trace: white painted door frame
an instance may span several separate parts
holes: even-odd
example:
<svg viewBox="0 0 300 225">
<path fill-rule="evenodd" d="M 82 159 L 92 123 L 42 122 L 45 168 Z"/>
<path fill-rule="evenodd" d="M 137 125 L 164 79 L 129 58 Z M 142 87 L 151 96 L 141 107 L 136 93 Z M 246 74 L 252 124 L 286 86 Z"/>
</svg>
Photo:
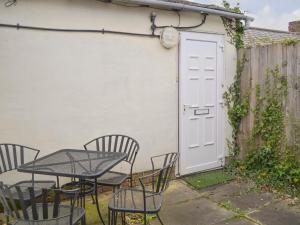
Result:
<svg viewBox="0 0 300 225">
<path fill-rule="evenodd" d="M 181 32 L 180 35 L 181 38 L 179 50 L 179 150 L 180 154 L 179 167 L 179 175 L 185 175 L 191 173 L 219 168 L 224 165 L 225 152 L 224 119 L 223 92 L 224 68 L 224 35 L 192 32 Z M 186 93 L 188 85 L 186 79 L 184 79 L 184 75 L 186 75 L 186 57 L 188 56 L 187 49 L 187 43 L 195 40 L 195 46 L 201 42 L 204 47 L 206 42 L 208 45 L 212 46 L 216 45 L 216 54 L 215 52 L 216 60 L 216 93 L 214 114 L 215 128 L 215 149 L 216 153 L 215 160 L 210 159 L 206 163 L 204 159 L 199 159 L 199 165 L 190 165 L 191 170 L 187 165 L 188 158 L 195 157 L 195 153 L 189 156 L 189 152 L 186 138 L 187 134 L 185 113 L 186 113 L 185 105 L 187 105 L 186 98 L 183 97 Z M 199 156 L 203 156 L 206 154 L 200 153 L 201 149 L 200 147 L 195 149 L 199 151 Z M 199 52 L 199 54 L 205 54 L 205 52 Z"/>
</svg>

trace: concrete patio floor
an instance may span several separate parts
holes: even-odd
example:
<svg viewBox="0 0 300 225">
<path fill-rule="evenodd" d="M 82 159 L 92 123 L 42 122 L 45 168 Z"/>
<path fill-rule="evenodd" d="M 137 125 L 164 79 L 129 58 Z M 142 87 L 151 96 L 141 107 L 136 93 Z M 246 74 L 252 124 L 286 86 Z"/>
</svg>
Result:
<svg viewBox="0 0 300 225">
<path fill-rule="evenodd" d="M 257 224 L 262 225 L 300 225 L 300 206 L 290 207 L 284 200 L 276 199 L 275 196 L 269 193 L 257 193 L 249 184 L 233 182 L 226 184 L 216 186 L 202 190 L 195 190 L 181 180 L 175 180 L 171 185 L 165 194 L 165 198 L 164 205 L 160 213 L 161 217 L 166 225 L 253 225 Z M 158 220 L 153 220 L 150 225 L 159 225 Z"/>
<path fill-rule="evenodd" d="M 230 183 L 211 187 L 206 189 L 196 190 L 191 187 L 182 180 L 171 181 L 170 186 L 164 195 L 164 203 L 160 215 L 165 225 L 300 225 L 300 206 L 289 206 L 286 201 L 276 198 L 273 194 L 267 193 L 257 193 L 254 188 L 247 184 L 234 181 Z M 97 215 L 95 205 L 92 204 L 91 198 L 87 198 L 87 225 L 97 225 L 101 224 Z M 105 219 L 107 218 L 107 202 L 111 195 L 110 191 L 100 195 L 101 205 L 101 210 Z M 160 225 L 157 219 L 150 221 L 150 225 Z M 0 225 L 1 223 L 1 215 L 0 217 Z"/>
</svg>

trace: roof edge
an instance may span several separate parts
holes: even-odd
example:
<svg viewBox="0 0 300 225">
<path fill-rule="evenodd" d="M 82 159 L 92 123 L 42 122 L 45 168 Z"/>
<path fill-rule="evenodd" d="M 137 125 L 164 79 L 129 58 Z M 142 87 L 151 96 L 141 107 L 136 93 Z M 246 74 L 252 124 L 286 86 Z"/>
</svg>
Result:
<svg viewBox="0 0 300 225">
<path fill-rule="evenodd" d="M 261 31 L 266 31 L 280 33 L 293 34 L 297 34 L 300 32 L 291 32 L 283 30 L 272 29 L 268 28 L 256 27 L 250 27 L 247 29 L 253 29 Z"/>
<path fill-rule="evenodd" d="M 159 0 L 127 0 L 126 2 L 140 5 L 149 6 L 153 6 L 172 9 L 177 10 L 191 11 L 210 14 L 215 15 L 226 17 L 239 19 L 244 20 L 248 22 L 254 21 L 254 18 L 246 15 L 228 11 L 219 9 L 216 9 L 205 7 L 201 5 L 192 5 L 176 2 L 165 1 Z"/>
</svg>

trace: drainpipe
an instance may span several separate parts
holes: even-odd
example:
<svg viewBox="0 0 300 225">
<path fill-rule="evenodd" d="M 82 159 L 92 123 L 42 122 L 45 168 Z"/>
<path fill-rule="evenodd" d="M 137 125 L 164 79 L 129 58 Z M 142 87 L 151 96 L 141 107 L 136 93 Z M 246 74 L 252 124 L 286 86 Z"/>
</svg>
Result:
<svg viewBox="0 0 300 225">
<path fill-rule="evenodd" d="M 254 18 L 245 15 L 232 12 L 222 11 L 223 10 L 214 9 L 198 6 L 186 5 L 186 4 L 170 2 L 166 1 L 154 0 L 129 0 L 126 2 L 130 3 L 147 6 L 152 6 L 164 8 L 170 8 L 178 10 L 189 11 L 191 11 L 215 15 L 219 16 L 226 17 L 234 18 L 244 20 L 248 25 L 250 21 L 254 21 Z"/>
</svg>

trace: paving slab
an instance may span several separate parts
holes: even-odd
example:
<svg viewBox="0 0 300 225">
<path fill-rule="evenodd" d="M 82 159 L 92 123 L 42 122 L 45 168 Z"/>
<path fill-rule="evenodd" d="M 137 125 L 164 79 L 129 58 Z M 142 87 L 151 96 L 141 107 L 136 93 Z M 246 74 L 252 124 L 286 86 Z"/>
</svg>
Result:
<svg viewBox="0 0 300 225">
<path fill-rule="evenodd" d="M 239 196 L 244 194 L 248 192 L 252 188 L 251 185 L 250 185 L 246 183 L 240 183 L 235 181 L 227 184 L 219 185 L 207 188 L 200 191 L 202 193 L 208 197 L 209 198 L 216 202 L 220 202 L 231 197 L 235 196 Z"/>
<path fill-rule="evenodd" d="M 233 207 L 238 208 L 243 211 L 250 211 L 254 209 L 261 208 L 272 203 L 273 202 L 275 198 L 274 197 L 271 193 L 261 193 L 253 192 L 249 192 L 244 194 L 243 194 L 240 196 L 233 196 L 228 198 L 227 200 L 230 201 L 233 206 Z"/>
<path fill-rule="evenodd" d="M 249 216 L 258 220 L 263 224 L 266 225 L 299 225 L 300 223 L 300 210 L 295 208 L 292 208 L 286 205 L 281 202 L 277 202 L 279 203 L 272 204 L 259 210 L 249 214 Z"/>
<path fill-rule="evenodd" d="M 200 199 L 192 200 L 172 205 L 166 205 L 161 211 L 160 215 L 164 223 L 164 224 L 175 225 L 210 225 L 215 224 L 227 219 L 232 218 L 235 214 L 230 211 L 220 207 L 215 203 L 207 199 L 203 198 L 198 198 Z M 156 220 L 151 223 L 151 225 L 159 225 L 159 222 Z"/>
<path fill-rule="evenodd" d="M 234 219 L 225 220 L 227 221 L 222 221 L 216 224 L 213 225 L 258 225 L 248 220 L 240 218 L 232 218 Z"/>
<path fill-rule="evenodd" d="M 171 205 L 196 199 L 201 197 L 202 195 L 197 191 L 189 187 L 184 181 L 180 180 L 175 180 L 170 183 L 170 185 L 167 190 L 164 194 L 164 204 L 167 205 Z"/>
</svg>

